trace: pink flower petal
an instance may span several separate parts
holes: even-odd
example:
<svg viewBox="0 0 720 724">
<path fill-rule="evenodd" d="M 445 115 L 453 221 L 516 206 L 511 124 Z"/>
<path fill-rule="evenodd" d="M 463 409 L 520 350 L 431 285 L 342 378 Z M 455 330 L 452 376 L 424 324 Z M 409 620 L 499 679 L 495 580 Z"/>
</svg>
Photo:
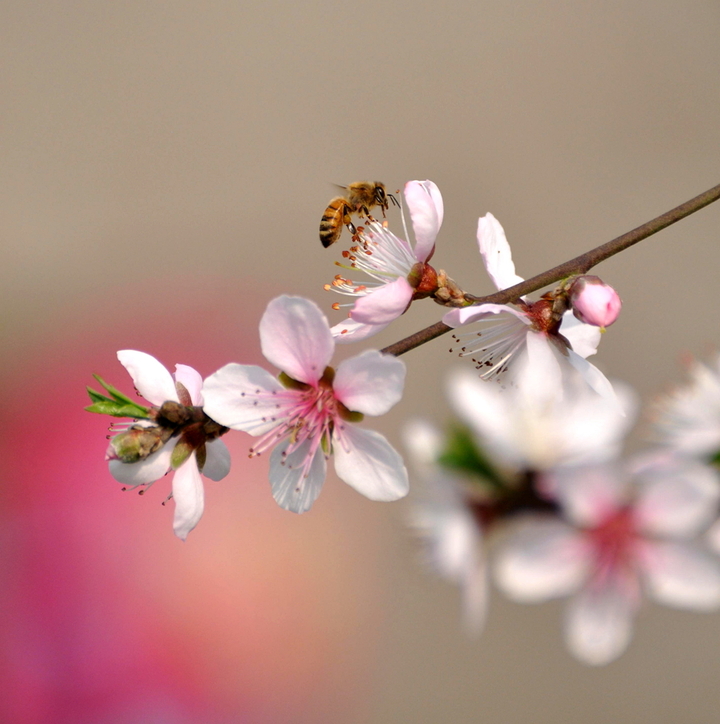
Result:
<svg viewBox="0 0 720 724">
<path fill-rule="evenodd" d="M 334 434 L 333 445 L 336 473 L 345 482 L 370 499 L 378 501 L 393 501 L 403 497 L 408 493 L 409 487 L 407 471 L 400 456 L 382 435 L 374 431 L 361 429 L 346 424 L 341 440 Z"/>
<path fill-rule="evenodd" d="M 155 358 L 148 354 L 134 350 L 120 350 L 117 354 L 118 359 L 132 377 L 135 387 L 140 394 L 153 405 L 160 406 L 167 400 L 179 401 L 173 378 L 169 371 Z"/>
<path fill-rule="evenodd" d="M 411 218 L 416 242 L 414 251 L 416 258 L 420 261 L 426 261 L 433 251 L 436 238 L 443 220 L 444 208 L 441 194 L 438 188 L 432 181 L 411 181 L 406 184 L 404 194 Z"/>
<path fill-rule="evenodd" d="M 491 278 L 497 289 L 502 290 L 524 281 L 524 279 L 516 275 L 510 249 L 503 228 L 497 220 L 490 212 L 479 218 L 477 232 L 478 246 L 488 274 Z"/>
<path fill-rule="evenodd" d="M 197 525 L 204 511 L 204 493 L 202 480 L 197 465 L 194 451 L 189 458 L 174 473 L 172 488 L 173 498 L 175 505 L 173 528 L 176 535 L 182 540 L 186 540 L 188 533 Z"/>
<path fill-rule="evenodd" d="M 314 302 L 300 297 L 282 296 L 271 300 L 260 322 L 260 335 L 262 352 L 268 361 L 294 379 L 309 384 L 315 385 L 323 374 L 332 357 L 334 349 L 334 343 L 326 317 Z"/>
<path fill-rule="evenodd" d="M 276 446 L 271 454 L 269 475 L 271 484 L 273 497 L 280 507 L 295 513 L 303 513 L 310 509 L 320 493 L 326 476 L 326 460 L 319 446 L 314 454 L 308 474 L 304 475 L 304 463 L 310 450 L 311 440 L 308 439 L 299 445 L 297 449 L 284 458 L 283 453 L 291 443 L 289 440 Z"/>
<path fill-rule="evenodd" d="M 202 406 L 204 401 L 202 393 L 203 380 L 201 375 L 194 368 L 177 363 L 176 367 L 175 378 L 176 382 L 180 382 L 189 392 L 192 405 Z"/>
<path fill-rule="evenodd" d="M 405 364 L 394 356 L 382 354 L 375 350 L 367 350 L 362 353 L 341 363 L 337 368 L 333 386 L 335 397 L 351 410 L 374 416 L 386 414 L 402 397 L 406 372 Z"/>
<path fill-rule="evenodd" d="M 220 439 L 216 439 L 206 443 L 206 448 L 207 456 L 205 464 L 201 472 L 206 477 L 214 481 L 218 481 L 222 479 L 229 473 L 231 465 L 231 458 L 230 453 L 224 441 Z"/>
<path fill-rule="evenodd" d="M 411 301 L 414 290 L 404 277 L 400 277 L 393 281 L 377 288 L 370 293 L 357 299 L 351 312 L 351 318 L 357 322 L 364 324 L 381 325 L 386 325 L 402 315 Z"/>
<path fill-rule="evenodd" d="M 282 416 L 285 404 L 290 406 L 294 391 L 285 389 L 275 377 L 265 370 L 257 366 L 230 363 L 211 375 L 204 382 L 203 393 L 205 398 L 204 411 L 209 417 L 222 425 L 247 432 L 253 435 L 262 435 L 277 425 L 277 418 Z"/>
</svg>

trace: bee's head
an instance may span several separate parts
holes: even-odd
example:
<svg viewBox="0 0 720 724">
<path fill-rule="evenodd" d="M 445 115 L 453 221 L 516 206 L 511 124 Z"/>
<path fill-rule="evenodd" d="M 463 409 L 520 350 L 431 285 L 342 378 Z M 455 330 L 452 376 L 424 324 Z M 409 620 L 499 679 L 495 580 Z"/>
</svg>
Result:
<svg viewBox="0 0 720 724">
<path fill-rule="evenodd" d="M 375 203 L 379 206 L 384 209 L 388 209 L 388 198 L 383 184 L 379 182 L 375 182 Z"/>
</svg>

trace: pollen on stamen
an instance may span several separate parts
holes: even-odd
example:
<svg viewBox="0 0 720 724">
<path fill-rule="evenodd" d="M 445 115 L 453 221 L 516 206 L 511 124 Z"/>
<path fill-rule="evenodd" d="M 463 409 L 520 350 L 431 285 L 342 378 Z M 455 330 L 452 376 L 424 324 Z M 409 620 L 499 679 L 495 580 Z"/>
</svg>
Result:
<svg viewBox="0 0 720 724">
<path fill-rule="evenodd" d="M 323 284 L 323 289 L 326 291 L 331 291 L 331 285 L 329 284 L 325 284 L 324 286 Z"/>
<path fill-rule="evenodd" d="M 331 306 L 333 310 L 338 311 L 340 310 L 340 304 L 336 302 L 337 303 L 333 303 Z"/>
</svg>

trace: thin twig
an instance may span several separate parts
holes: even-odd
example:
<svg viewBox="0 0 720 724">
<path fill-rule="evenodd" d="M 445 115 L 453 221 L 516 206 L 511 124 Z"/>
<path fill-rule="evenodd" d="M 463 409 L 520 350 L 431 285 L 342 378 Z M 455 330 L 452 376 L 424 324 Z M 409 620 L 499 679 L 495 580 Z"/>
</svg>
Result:
<svg viewBox="0 0 720 724">
<path fill-rule="evenodd" d="M 477 304 L 484 303 L 505 304 L 515 301 L 520 297 L 575 274 L 583 274 L 599 263 L 635 244 L 712 203 L 720 198 L 720 184 L 646 223 L 624 234 L 577 257 L 511 287 L 483 297 L 466 296 Z M 398 356 L 446 333 L 453 329 L 442 322 L 438 322 L 382 349 L 381 352 Z"/>
</svg>

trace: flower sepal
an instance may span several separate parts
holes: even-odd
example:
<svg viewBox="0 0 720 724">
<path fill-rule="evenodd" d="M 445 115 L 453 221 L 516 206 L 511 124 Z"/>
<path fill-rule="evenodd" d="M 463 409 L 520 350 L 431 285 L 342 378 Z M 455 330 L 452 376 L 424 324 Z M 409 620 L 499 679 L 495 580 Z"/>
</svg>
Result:
<svg viewBox="0 0 720 724">
<path fill-rule="evenodd" d="M 105 414 L 117 417 L 144 419 L 150 419 L 151 415 L 150 408 L 140 405 L 103 380 L 99 375 L 95 374 L 95 378 L 110 395 L 109 397 L 94 390 L 88 386 L 86 389 L 93 404 L 83 408 L 87 411 L 100 414 Z"/>
</svg>

